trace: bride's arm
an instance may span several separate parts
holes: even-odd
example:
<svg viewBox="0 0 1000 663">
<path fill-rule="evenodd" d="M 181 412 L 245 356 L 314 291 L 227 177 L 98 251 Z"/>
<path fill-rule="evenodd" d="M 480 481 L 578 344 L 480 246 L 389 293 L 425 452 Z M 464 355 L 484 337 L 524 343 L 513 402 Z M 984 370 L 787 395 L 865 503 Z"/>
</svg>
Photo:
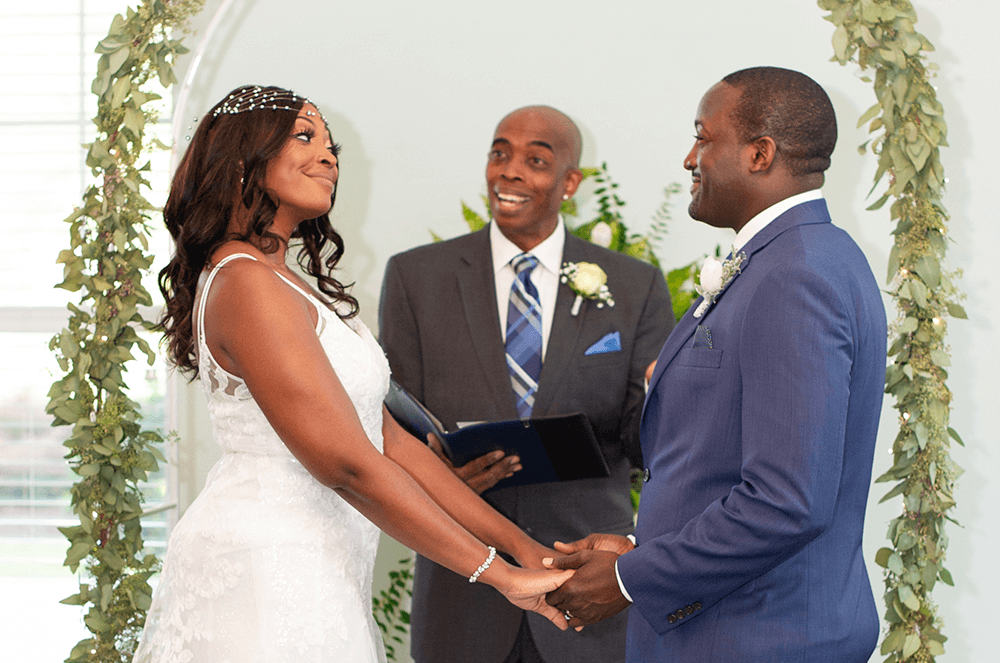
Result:
<svg viewBox="0 0 1000 663">
<path fill-rule="evenodd" d="M 242 378 L 275 431 L 294 455 L 317 480 L 331 488 L 390 536 L 462 576 L 469 577 L 487 558 L 487 548 L 434 502 L 403 468 L 376 450 L 366 435 L 354 407 L 315 334 L 314 308 L 262 263 L 241 259 L 220 270 L 206 302 L 205 330 L 210 349 L 223 367 Z M 543 611 L 548 607 L 539 595 L 556 588 L 567 576 L 513 568 L 498 558 L 479 578 L 513 598 L 534 598 L 531 608 Z M 552 608 L 546 616 L 563 628 L 566 620 Z"/>
<path fill-rule="evenodd" d="M 533 568 L 544 568 L 540 560 L 546 557 L 552 557 L 554 552 L 529 537 L 521 529 L 499 513 L 484 501 L 448 468 L 443 463 L 431 449 L 404 430 L 383 407 L 383 433 L 385 454 L 408 472 L 431 498 L 452 517 L 479 539 L 514 556 L 522 566 Z"/>
</svg>

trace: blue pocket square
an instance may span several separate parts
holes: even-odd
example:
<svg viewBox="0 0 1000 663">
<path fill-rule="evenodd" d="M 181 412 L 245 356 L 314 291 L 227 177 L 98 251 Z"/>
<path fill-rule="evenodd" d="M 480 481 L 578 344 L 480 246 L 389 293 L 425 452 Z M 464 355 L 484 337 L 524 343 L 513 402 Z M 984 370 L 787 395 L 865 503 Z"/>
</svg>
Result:
<svg viewBox="0 0 1000 663">
<path fill-rule="evenodd" d="M 612 333 L 607 334 L 591 346 L 585 352 L 585 356 L 604 353 L 617 352 L 622 351 L 620 336 L 620 332 L 617 331 Z"/>
</svg>

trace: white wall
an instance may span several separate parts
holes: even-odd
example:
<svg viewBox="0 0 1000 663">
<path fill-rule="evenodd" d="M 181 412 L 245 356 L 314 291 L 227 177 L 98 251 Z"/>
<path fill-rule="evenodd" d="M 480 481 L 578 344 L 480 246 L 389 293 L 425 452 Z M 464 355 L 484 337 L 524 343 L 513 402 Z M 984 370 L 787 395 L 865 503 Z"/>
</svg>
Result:
<svg viewBox="0 0 1000 663">
<path fill-rule="evenodd" d="M 235 5 L 209 45 L 179 122 L 185 127 L 231 89 L 245 83 L 277 84 L 312 98 L 326 115 L 336 140 L 343 144 L 341 179 L 334 222 L 348 243 L 342 279 L 355 282 L 364 320 L 374 328 L 382 270 L 390 255 L 428 241 L 430 228 L 445 237 L 463 233 L 458 200 L 475 203 L 483 191 L 485 159 L 494 126 L 505 113 L 524 104 L 548 103 L 569 113 L 584 131 L 584 163 L 607 162 L 628 204 L 627 223 L 644 231 L 666 184 L 690 182 L 680 163 L 690 147 L 694 110 L 703 91 L 728 72 L 758 64 L 785 66 L 807 72 L 828 90 L 840 118 L 840 143 L 824 188 L 836 223 L 849 231 L 866 252 L 877 276 L 883 278 L 890 243 L 888 211 L 864 212 L 875 162 L 853 149 L 867 138 L 855 121 L 874 101 L 870 85 L 858 80 L 855 68 L 830 63 L 832 27 L 814 3 L 799 0 L 674 2 L 622 0 L 613 11 L 608 2 L 513 0 L 504 3 L 452 0 L 430 3 L 249 0 Z M 992 258 L 999 239 L 989 194 L 1000 144 L 994 120 L 1000 70 L 990 37 L 1000 21 L 1000 10 L 993 0 L 916 1 L 920 29 L 938 48 L 932 59 L 942 67 L 937 83 L 951 129 L 943 158 L 951 182 L 945 202 L 952 215 L 951 266 L 962 268 L 970 320 L 951 324 L 953 423 L 970 446 L 953 454 L 966 471 L 957 491 L 959 527 L 950 526 L 949 564 L 958 585 L 934 590 L 950 641 L 944 661 L 991 660 L 995 655 L 989 635 L 998 615 L 993 597 L 1000 594 L 1000 575 L 992 561 L 1000 547 L 992 506 L 997 503 L 1000 468 L 987 398 L 1000 368 L 995 347 L 1000 317 L 989 296 L 998 283 Z M 674 222 L 661 258 L 668 266 L 684 264 L 731 237 L 686 218 L 687 193 L 677 196 Z M 195 470 L 183 470 L 182 494 L 194 494 L 215 451 L 203 429 L 186 440 L 182 454 L 195 459 Z M 876 507 L 884 487 L 874 489 L 867 534 L 868 560 L 883 545 L 886 523 L 901 509 L 897 500 Z M 875 469 L 876 475 L 887 469 L 896 411 L 886 409 Z M 203 30 L 222 1 L 211 0 L 194 24 Z M 882 587 L 878 566 L 870 565 L 879 606 Z M 194 48 L 201 36 L 190 36 L 186 43 Z"/>
</svg>

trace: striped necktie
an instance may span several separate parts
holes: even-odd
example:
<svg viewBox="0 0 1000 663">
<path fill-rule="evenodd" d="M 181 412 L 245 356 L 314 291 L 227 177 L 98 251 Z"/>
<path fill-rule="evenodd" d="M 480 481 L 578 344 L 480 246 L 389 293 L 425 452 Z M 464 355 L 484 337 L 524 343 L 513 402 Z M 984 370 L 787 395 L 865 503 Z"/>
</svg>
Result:
<svg viewBox="0 0 1000 663">
<path fill-rule="evenodd" d="M 516 399 L 518 413 L 521 418 L 530 418 L 542 363 L 541 314 L 537 290 L 530 279 L 530 273 L 538 263 L 538 258 L 523 252 L 510 261 L 516 275 L 511 290 L 508 309 L 505 347 L 507 362 Z"/>
</svg>

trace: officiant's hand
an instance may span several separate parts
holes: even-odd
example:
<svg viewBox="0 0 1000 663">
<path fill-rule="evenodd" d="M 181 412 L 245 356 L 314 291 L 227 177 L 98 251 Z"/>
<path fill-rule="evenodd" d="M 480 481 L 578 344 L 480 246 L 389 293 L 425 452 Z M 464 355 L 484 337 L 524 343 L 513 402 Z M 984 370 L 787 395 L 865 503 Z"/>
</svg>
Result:
<svg viewBox="0 0 1000 663">
<path fill-rule="evenodd" d="M 474 459 L 460 467 L 455 467 L 444 453 L 441 442 L 434 433 L 429 433 L 427 437 L 429 446 L 448 468 L 475 492 L 479 494 L 492 487 L 501 480 L 512 476 L 514 472 L 519 471 L 522 467 L 518 456 L 506 456 L 503 451 L 497 450 Z"/>
</svg>

